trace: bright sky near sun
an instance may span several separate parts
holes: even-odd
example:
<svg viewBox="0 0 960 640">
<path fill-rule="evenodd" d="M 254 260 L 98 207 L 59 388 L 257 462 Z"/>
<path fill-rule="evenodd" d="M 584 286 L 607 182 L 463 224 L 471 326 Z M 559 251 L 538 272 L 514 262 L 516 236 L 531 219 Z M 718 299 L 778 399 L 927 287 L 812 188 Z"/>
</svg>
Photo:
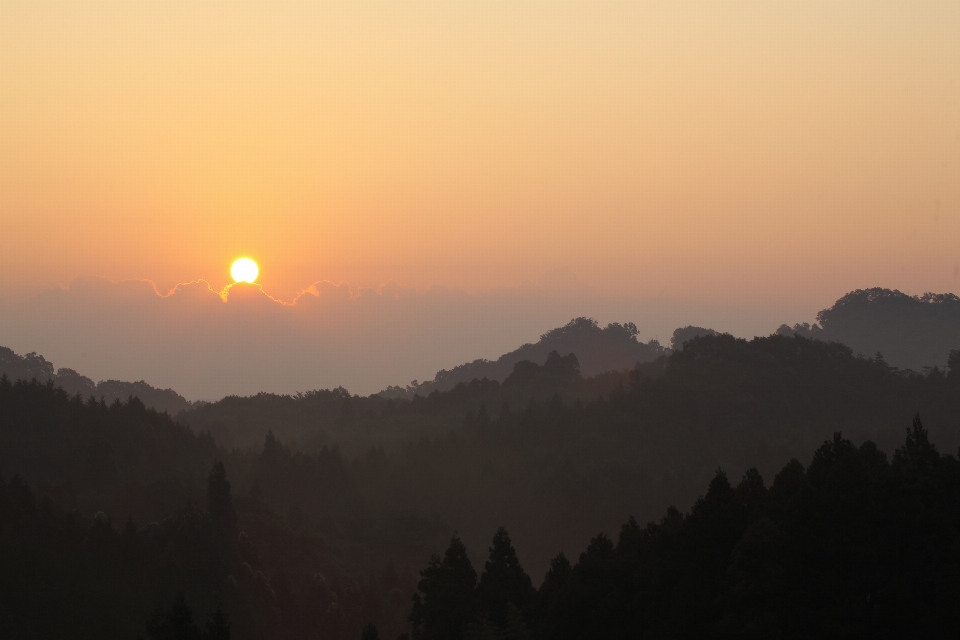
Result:
<svg viewBox="0 0 960 640">
<path fill-rule="evenodd" d="M 514 286 L 554 272 L 617 297 L 671 296 L 686 299 L 730 299 L 752 303 L 793 296 L 819 309 L 853 287 L 889 286 L 911 291 L 958 291 L 960 265 L 960 2 L 940 2 L 489 2 L 3 2 L 0 18 L 0 298 L 16 299 L 84 275 L 153 279 L 161 289 L 205 277 L 216 289 L 230 282 L 229 265 L 240 255 L 256 257 L 264 290 L 286 301 L 317 280 L 470 288 Z"/>
</svg>

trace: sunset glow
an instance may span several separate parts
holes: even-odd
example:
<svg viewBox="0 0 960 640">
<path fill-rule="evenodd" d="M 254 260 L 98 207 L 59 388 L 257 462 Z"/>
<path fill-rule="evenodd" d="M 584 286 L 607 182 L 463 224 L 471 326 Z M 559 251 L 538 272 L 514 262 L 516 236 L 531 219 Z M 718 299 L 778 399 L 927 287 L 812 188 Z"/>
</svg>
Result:
<svg viewBox="0 0 960 640">
<path fill-rule="evenodd" d="M 259 282 L 273 295 L 288 300 L 320 278 L 373 287 L 392 280 L 408 286 L 477 289 L 518 286 L 561 270 L 617 299 L 714 297 L 746 304 L 801 303 L 812 312 L 857 286 L 882 285 L 917 293 L 955 289 L 960 281 L 960 58 L 957 49 L 960 2 L 668 3 L 656 2 L 456 3 L 426 0 L 413 3 L 94 3 L 4 3 L 0 9 L 0 217 L 0 297 L 29 295 L 84 275 L 151 279 L 164 289 L 203 277 L 219 289 L 235 246 L 248 247 L 271 266 Z"/>
</svg>

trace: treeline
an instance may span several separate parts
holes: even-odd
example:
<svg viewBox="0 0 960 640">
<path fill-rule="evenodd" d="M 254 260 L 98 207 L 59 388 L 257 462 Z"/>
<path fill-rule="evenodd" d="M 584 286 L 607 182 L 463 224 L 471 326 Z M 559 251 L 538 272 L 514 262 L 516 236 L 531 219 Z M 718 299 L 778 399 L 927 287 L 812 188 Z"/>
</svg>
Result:
<svg viewBox="0 0 960 640">
<path fill-rule="evenodd" d="M 602 329 L 593 318 L 579 317 L 571 320 L 567 325 L 553 329 L 541 335 L 537 342 L 525 344 L 493 361 L 481 359 L 437 372 L 433 380 L 420 383 L 413 381 L 405 387 L 393 386 L 378 394 L 384 397 L 410 399 L 416 395 L 426 396 L 435 391 L 448 391 L 460 383 L 468 383 L 475 379 L 485 379 L 502 382 L 512 373 L 516 364 L 525 361 L 541 365 L 553 351 L 563 356 L 576 353 L 585 375 L 591 377 L 603 373 L 633 368 L 636 364 L 650 361 L 670 352 L 654 338 L 644 344 L 637 339 L 639 331 L 634 323 L 611 323 Z"/>
<path fill-rule="evenodd" d="M 83 398 L 94 397 L 103 400 L 109 404 L 117 400 L 125 401 L 131 397 L 136 397 L 146 406 L 161 412 L 165 411 L 173 415 L 190 408 L 193 404 L 171 389 L 158 389 L 143 381 L 133 382 L 111 380 L 96 382 L 72 369 L 62 368 L 55 370 L 53 364 L 40 355 L 33 353 L 20 356 L 8 348 L 0 346 L 0 375 L 5 375 L 12 380 L 30 380 L 35 378 L 41 382 L 52 381 L 71 395 L 80 394 Z"/>
<path fill-rule="evenodd" d="M 410 617 L 413 640 L 505 639 L 571 640 L 633 638 L 851 638 L 956 637 L 960 630 L 956 607 L 960 597 L 960 463 L 951 455 L 940 455 L 917 417 L 891 463 L 872 441 L 857 447 L 838 433 L 817 450 L 807 469 L 794 458 L 777 474 L 769 488 L 755 468 L 747 471 L 735 487 L 721 469 L 688 514 L 670 508 L 662 519 L 642 527 L 632 518 L 622 526 L 615 542 L 601 532 L 572 565 L 563 553 L 556 556 L 537 591 L 523 569 L 504 528 L 497 531 L 479 580 L 461 540 L 455 535 L 443 557 L 435 556 L 421 574 Z"/>
<path fill-rule="evenodd" d="M 830 308 L 820 311 L 814 324 L 800 323 L 793 326 L 782 325 L 778 331 L 782 335 L 798 335 L 846 344 L 857 353 L 873 355 L 879 352 L 891 365 L 921 371 L 925 367 L 944 366 L 951 350 L 957 348 L 957 337 L 960 333 L 960 297 L 951 293 L 941 294 L 927 293 L 920 296 L 912 296 L 899 291 L 880 288 L 852 291 L 842 297 Z"/>
<path fill-rule="evenodd" d="M 459 429 L 469 413 L 480 420 L 481 403 L 490 418 L 497 418 L 505 403 L 516 409 L 525 408 L 531 401 L 543 403 L 555 396 L 566 402 L 598 400 L 629 384 L 630 370 L 612 371 L 587 378 L 582 375 L 578 357 L 573 353 L 563 356 L 552 350 L 541 365 L 525 360 L 515 364 L 510 375 L 501 382 L 484 378 L 458 384 L 446 392 L 434 391 L 425 396 L 415 395 L 407 400 L 377 394 L 366 397 L 351 395 L 346 389 L 320 390 L 288 396 L 264 393 L 246 397 L 231 396 L 214 403 L 205 404 L 178 416 L 178 420 L 193 427 L 197 432 L 208 432 L 227 447 L 260 448 L 269 431 L 285 442 L 295 443 L 299 450 L 313 451 L 332 444 L 351 455 L 364 454 L 371 445 L 394 450 L 407 444 L 448 432 L 453 427 Z"/>
</svg>

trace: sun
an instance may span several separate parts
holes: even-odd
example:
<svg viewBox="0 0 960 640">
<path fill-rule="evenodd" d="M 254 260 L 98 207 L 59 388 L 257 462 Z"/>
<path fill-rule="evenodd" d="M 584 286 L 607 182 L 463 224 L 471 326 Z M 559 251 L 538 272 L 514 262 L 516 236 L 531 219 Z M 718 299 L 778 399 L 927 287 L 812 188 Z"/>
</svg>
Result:
<svg viewBox="0 0 960 640">
<path fill-rule="evenodd" d="M 252 259 L 244 257 L 238 259 L 232 264 L 230 272 L 235 282 L 239 282 L 254 283 L 258 277 L 259 269 L 257 265 Z"/>
</svg>

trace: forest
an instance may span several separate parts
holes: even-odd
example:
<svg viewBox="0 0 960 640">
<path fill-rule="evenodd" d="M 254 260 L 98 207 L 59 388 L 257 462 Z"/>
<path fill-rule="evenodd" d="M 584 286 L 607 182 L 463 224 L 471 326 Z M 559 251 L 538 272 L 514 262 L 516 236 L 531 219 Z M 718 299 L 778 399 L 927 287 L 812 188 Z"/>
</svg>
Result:
<svg viewBox="0 0 960 640">
<path fill-rule="evenodd" d="M 71 395 L 52 382 L 0 379 L 0 471 L 3 475 L 2 528 L 6 591 L 0 632 L 6 637 L 225 637 L 243 638 L 620 637 L 625 635 L 803 637 L 927 625 L 933 635 L 951 629 L 939 597 L 957 593 L 957 459 L 951 455 L 960 445 L 960 351 L 951 353 L 946 370 L 904 371 L 840 345 L 796 335 L 746 339 L 717 334 L 693 337 L 681 348 L 625 371 L 583 376 L 576 355 L 551 353 L 543 364 L 520 360 L 503 382 L 481 379 L 410 399 L 352 395 L 341 389 L 286 396 L 232 397 L 171 417 L 133 398 L 123 403 Z"/>
</svg>

